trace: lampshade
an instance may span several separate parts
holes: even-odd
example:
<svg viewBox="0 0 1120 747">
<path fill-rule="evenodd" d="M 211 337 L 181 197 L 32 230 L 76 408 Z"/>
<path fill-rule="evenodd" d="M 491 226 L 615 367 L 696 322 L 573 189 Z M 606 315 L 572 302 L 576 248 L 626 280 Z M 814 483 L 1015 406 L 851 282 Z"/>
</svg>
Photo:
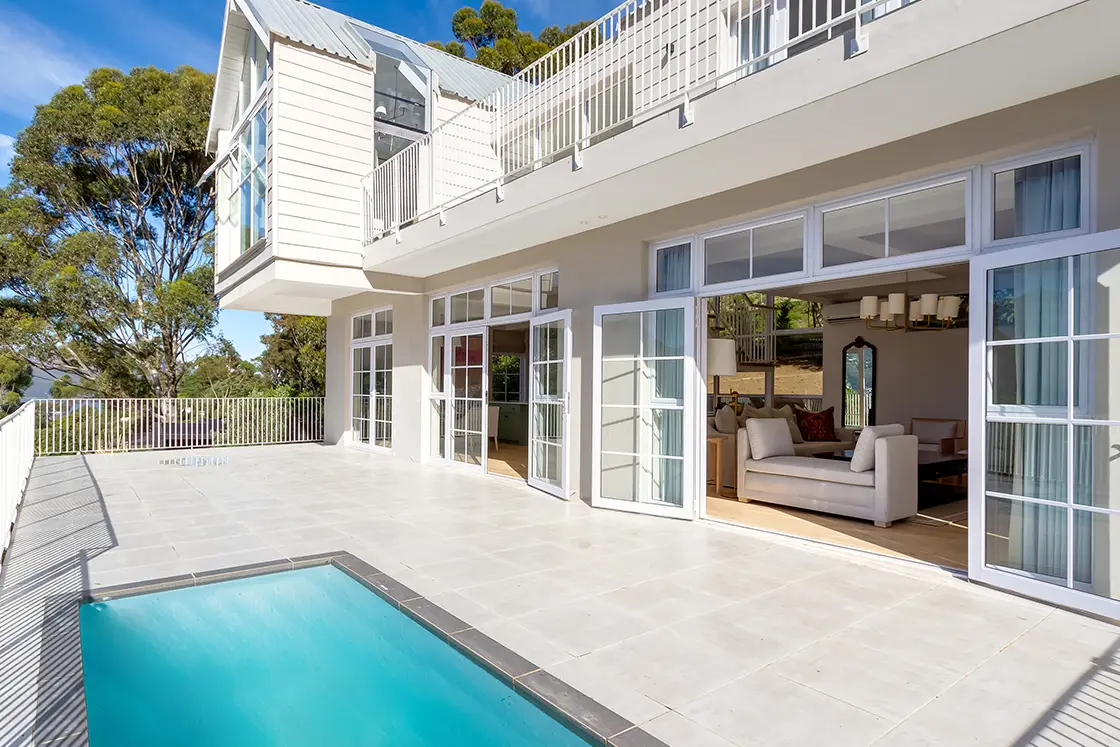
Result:
<svg viewBox="0 0 1120 747">
<path fill-rule="evenodd" d="M 707 376 L 729 376 L 737 373 L 736 340 L 729 338 L 709 338 L 707 345 Z"/>
<path fill-rule="evenodd" d="M 880 303 L 880 319 L 885 322 L 892 320 L 892 315 L 890 311 L 890 306 L 889 301 L 885 300 Z"/>
<path fill-rule="evenodd" d="M 921 321 L 922 317 L 921 310 L 920 301 L 915 300 L 910 302 L 909 315 L 909 320 L 912 322 L 916 322 Z"/>
<path fill-rule="evenodd" d="M 924 316 L 931 316 L 937 313 L 939 297 L 937 294 L 922 294 L 920 298 L 921 306 L 921 314 Z"/>
<path fill-rule="evenodd" d="M 874 319 L 879 313 L 879 299 L 875 296 L 865 296 L 861 298 L 860 313 L 860 317 L 864 319 Z"/>
<path fill-rule="evenodd" d="M 946 296 L 943 300 L 945 304 L 945 319 L 955 319 L 959 316 L 962 299 L 958 296 Z"/>
<path fill-rule="evenodd" d="M 937 320 L 943 320 L 947 318 L 946 313 L 946 301 L 943 297 L 938 302 L 936 316 Z"/>
<path fill-rule="evenodd" d="M 888 297 L 889 308 L 891 315 L 907 314 L 906 303 L 906 296 L 902 293 L 891 293 Z"/>
</svg>

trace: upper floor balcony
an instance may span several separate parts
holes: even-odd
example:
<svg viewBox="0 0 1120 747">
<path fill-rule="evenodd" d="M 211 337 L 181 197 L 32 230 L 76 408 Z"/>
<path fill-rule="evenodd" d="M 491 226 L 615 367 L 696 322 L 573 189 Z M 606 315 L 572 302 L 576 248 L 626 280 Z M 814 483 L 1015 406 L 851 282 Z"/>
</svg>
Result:
<svg viewBox="0 0 1120 747">
<path fill-rule="evenodd" d="M 786 173 L 1117 74 L 1107 30 L 1120 21 L 1120 4 L 1101 0 L 703 0 L 628 0 L 579 34 L 377 166 L 362 179 L 361 216 L 366 269 L 402 275 L 426 276 Z M 1078 55 L 1039 53 L 1063 40 L 1077 38 Z"/>
</svg>

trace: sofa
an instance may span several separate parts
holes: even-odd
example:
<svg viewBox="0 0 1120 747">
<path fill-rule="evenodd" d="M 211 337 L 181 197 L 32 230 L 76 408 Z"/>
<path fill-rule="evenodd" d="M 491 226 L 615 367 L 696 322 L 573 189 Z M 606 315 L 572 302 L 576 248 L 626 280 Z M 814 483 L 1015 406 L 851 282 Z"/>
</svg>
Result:
<svg viewBox="0 0 1120 747">
<path fill-rule="evenodd" d="M 864 429 L 856 444 L 852 462 L 813 457 L 804 451 L 797 453 L 792 443 L 780 445 L 781 455 L 772 456 L 752 446 L 751 434 L 763 428 L 762 422 L 739 429 L 736 440 L 737 497 L 741 502 L 760 501 L 872 521 L 877 527 L 889 527 L 891 523 L 917 514 L 918 487 L 917 470 L 918 439 L 913 435 L 905 435 L 903 425 L 879 426 Z M 780 437 L 780 431 L 770 427 L 770 435 Z M 767 444 L 769 453 L 774 450 L 773 444 Z"/>
<path fill-rule="evenodd" d="M 959 452 L 967 448 L 967 421 L 959 419 L 915 417 L 911 419 L 909 432 L 918 438 L 919 451 L 950 454 Z"/>
<path fill-rule="evenodd" d="M 723 475 L 722 486 L 735 489 L 738 483 L 736 462 L 737 456 L 737 444 L 748 417 L 744 415 L 738 418 L 738 428 L 732 433 L 723 433 L 716 429 L 714 416 L 708 416 L 706 436 L 720 438 L 721 459 Z M 819 452 L 829 452 L 854 448 L 857 435 L 850 429 L 836 428 L 837 441 L 819 441 L 794 444 L 794 449 L 797 455 L 807 456 Z M 708 479 L 711 480 L 714 467 L 714 460 L 709 460 L 709 470 Z"/>
</svg>

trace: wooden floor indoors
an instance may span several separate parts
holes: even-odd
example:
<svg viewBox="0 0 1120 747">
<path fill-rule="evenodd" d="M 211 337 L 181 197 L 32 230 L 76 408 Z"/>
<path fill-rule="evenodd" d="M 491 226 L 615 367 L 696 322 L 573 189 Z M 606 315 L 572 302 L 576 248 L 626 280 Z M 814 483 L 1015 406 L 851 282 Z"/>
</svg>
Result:
<svg viewBox="0 0 1120 747">
<path fill-rule="evenodd" d="M 527 481 L 529 472 L 528 461 L 528 449 L 526 445 L 499 442 L 497 449 L 491 440 L 488 451 L 487 468 L 488 473 Z"/>
<path fill-rule="evenodd" d="M 711 518 L 853 548 L 924 561 L 963 570 L 967 569 L 967 500 L 961 500 L 922 510 L 914 518 L 894 523 L 889 528 L 877 528 L 870 522 L 757 502 L 740 502 L 733 498 L 708 494 L 707 515 Z"/>
</svg>

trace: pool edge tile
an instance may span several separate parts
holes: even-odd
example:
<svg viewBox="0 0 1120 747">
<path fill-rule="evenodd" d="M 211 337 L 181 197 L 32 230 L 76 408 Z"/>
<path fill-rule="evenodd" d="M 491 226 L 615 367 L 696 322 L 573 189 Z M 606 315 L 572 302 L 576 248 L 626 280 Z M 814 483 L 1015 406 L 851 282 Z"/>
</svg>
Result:
<svg viewBox="0 0 1120 747">
<path fill-rule="evenodd" d="M 539 670 L 538 666 L 475 628 L 471 628 L 450 636 L 449 641 L 458 648 L 485 667 L 496 672 L 505 681 L 512 685 L 516 679 Z"/>
<path fill-rule="evenodd" d="M 634 724 L 553 675 L 543 670 L 537 670 L 514 680 L 515 689 L 529 696 L 563 721 L 574 725 L 581 731 L 593 736 L 604 744 L 609 744 L 612 738 L 634 728 Z"/>
<path fill-rule="evenodd" d="M 267 575 L 273 573 L 293 570 L 293 562 L 289 559 L 285 558 L 271 561 L 266 561 L 242 566 L 238 566 L 195 573 L 196 585 L 201 585 L 262 575 Z"/>
<path fill-rule="evenodd" d="M 370 564 L 348 552 L 343 552 L 333 557 L 330 562 L 335 565 L 352 570 L 360 576 L 365 577 L 376 575 L 385 575 L 383 572 Z"/>
<path fill-rule="evenodd" d="M 182 574 L 178 575 L 116 585 L 83 589 L 79 600 L 83 603 L 95 603 L 145 594 L 191 587 L 196 584 L 195 574 Z"/>
<path fill-rule="evenodd" d="M 292 557 L 287 559 L 292 563 L 293 568 L 298 569 L 320 565 L 335 564 L 337 559 L 350 554 L 343 551 L 326 552 Z"/>
<path fill-rule="evenodd" d="M 470 630 L 472 626 L 423 596 L 418 598 L 400 602 L 399 609 L 422 623 L 445 639 L 449 639 L 456 634 Z"/>
</svg>

